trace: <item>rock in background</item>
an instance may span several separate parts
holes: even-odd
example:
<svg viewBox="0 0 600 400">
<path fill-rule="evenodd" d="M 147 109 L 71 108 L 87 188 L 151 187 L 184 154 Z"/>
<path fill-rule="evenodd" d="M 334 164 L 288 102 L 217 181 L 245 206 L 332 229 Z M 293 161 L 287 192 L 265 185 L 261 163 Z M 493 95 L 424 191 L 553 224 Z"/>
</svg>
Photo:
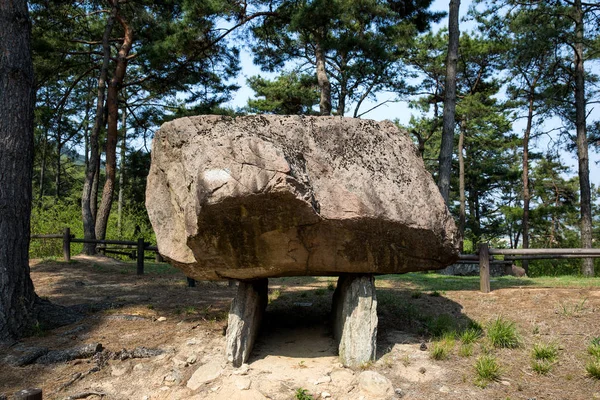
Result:
<svg viewBox="0 0 600 400">
<path fill-rule="evenodd" d="M 344 273 L 395 273 L 442 268 L 457 259 L 457 233 L 455 225 L 430 174 L 426 170 L 411 140 L 392 123 L 338 117 L 252 116 L 234 118 L 217 116 L 198 116 L 171 121 L 163 125 L 153 140 L 152 163 L 147 186 L 146 203 L 161 254 L 191 277 L 198 279 L 249 279 L 301 275 L 338 275 Z"/>
</svg>

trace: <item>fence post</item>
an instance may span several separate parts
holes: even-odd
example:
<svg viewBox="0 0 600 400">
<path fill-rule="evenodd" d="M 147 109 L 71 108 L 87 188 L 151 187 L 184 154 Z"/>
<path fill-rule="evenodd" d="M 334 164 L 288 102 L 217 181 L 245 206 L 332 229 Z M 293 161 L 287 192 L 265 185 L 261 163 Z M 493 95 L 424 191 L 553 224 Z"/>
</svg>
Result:
<svg viewBox="0 0 600 400">
<path fill-rule="evenodd" d="M 479 243 L 479 257 L 480 279 L 480 291 L 484 293 L 488 293 L 491 291 L 490 286 L 490 264 L 489 247 L 488 243 Z"/>
<path fill-rule="evenodd" d="M 17 400 L 42 400 L 43 396 L 42 391 L 42 389 L 36 388 L 32 388 L 30 389 L 25 389 L 15 393 L 14 395 L 14 399 Z"/>
<path fill-rule="evenodd" d="M 187 277 L 187 281 L 188 287 L 196 287 L 196 283 L 195 279 Z"/>
<path fill-rule="evenodd" d="M 63 253 L 64 261 L 66 262 L 70 262 L 70 246 L 71 238 L 70 229 L 69 227 L 65 227 L 63 231 Z"/>
<path fill-rule="evenodd" d="M 142 238 L 138 238 L 137 245 L 137 275 L 143 275 L 144 273 L 144 252 L 145 246 L 144 239 Z"/>
</svg>

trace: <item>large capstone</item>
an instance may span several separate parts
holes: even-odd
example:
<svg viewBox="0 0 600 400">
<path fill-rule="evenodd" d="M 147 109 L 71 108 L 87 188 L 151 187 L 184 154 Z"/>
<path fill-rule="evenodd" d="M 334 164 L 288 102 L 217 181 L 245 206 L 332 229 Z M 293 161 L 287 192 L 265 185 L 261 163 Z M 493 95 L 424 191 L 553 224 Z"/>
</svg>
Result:
<svg viewBox="0 0 600 400">
<path fill-rule="evenodd" d="M 457 230 L 438 190 L 409 137 L 392 123 L 336 117 L 266 116 L 227 117 L 217 116 L 198 116 L 174 120 L 164 124 L 154 137 L 151 168 L 147 183 L 146 204 L 161 254 L 192 278 L 214 280 L 230 278 L 244 280 L 279 276 L 400 273 L 441 268 L 457 260 Z"/>
</svg>

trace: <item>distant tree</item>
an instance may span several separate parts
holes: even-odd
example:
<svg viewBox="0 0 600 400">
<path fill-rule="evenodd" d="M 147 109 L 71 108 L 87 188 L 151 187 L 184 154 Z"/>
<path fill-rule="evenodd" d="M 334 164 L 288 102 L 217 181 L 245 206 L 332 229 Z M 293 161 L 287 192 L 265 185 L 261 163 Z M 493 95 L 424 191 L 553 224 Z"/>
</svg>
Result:
<svg viewBox="0 0 600 400">
<path fill-rule="evenodd" d="M 391 1 L 371 0 L 358 2 L 350 0 L 281 0 L 273 2 L 272 8 L 274 15 L 251 28 L 257 43 L 253 45 L 255 60 L 266 71 L 273 71 L 283 67 L 289 62 L 299 63 L 301 71 L 313 74 L 317 80 L 320 94 L 319 111 L 320 115 L 330 115 L 335 107 L 336 115 L 344 115 L 349 102 L 354 101 L 356 105 L 353 114 L 357 118 L 360 114 L 359 109 L 365 100 L 381 90 L 401 90 L 404 86 L 402 68 L 398 61 L 412 39 L 419 32 L 428 29 L 430 21 L 438 21 L 441 15 L 427 11 L 432 0 Z"/>
<path fill-rule="evenodd" d="M 292 72 L 290 73 L 285 73 L 272 80 L 265 79 L 260 76 L 255 76 L 248 78 L 248 84 L 255 93 L 256 99 L 249 99 L 247 107 L 248 112 L 253 113 L 262 113 L 290 115 L 306 115 L 317 114 L 313 109 L 319 102 L 319 94 L 316 80 L 313 76 Z"/>
</svg>

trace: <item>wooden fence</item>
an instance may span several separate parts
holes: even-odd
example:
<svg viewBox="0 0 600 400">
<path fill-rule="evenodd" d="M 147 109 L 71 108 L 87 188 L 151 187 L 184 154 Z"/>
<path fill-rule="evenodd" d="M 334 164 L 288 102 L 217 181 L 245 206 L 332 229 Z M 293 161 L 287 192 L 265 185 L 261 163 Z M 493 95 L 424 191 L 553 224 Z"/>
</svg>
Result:
<svg viewBox="0 0 600 400">
<path fill-rule="evenodd" d="M 480 291 L 484 293 L 490 293 L 490 264 L 511 264 L 516 260 L 556 259 L 577 258 L 600 258 L 600 249 L 567 248 L 545 249 L 499 249 L 489 248 L 488 243 L 481 243 L 476 254 L 461 254 L 457 263 L 479 263 L 480 275 Z M 32 235 L 32 239 L 63 239 L 63 255 L 65 261 L 70 261 L 71 243 L 93 243 L 100 246 L 102 252 L 126 255 L 137 259 L 137 274 L 141 276 L 144 272 L 144 254 L 146 250 L 156 254 L 155 260 L 158 262 L 162 261 L 157 246 L 152 246 L 141 237 L 136 241 L 106 240 L 97 240 L 77 239 L 70 232 L 70 228 L 65 228 L 62 234 Z M 188 277 L 188 286 L 195 286 L 195 281 Z M 120 246 L 118 250 L 105 246 L 112 245 Z M 122 249 L 134 249 L 135 251 L 126 252 Z M 503 256 L 503 259 L 495 259 L 494 256 Z"/>
<path fill-rule="evenodd" d="M 564 248 L 542 249 L 499 249 L 489 248 L 489 243 L 480 243 L 477 254 L 471 255 L 467 254 L 459 256 L 459 262 L 465 263 L 470 262 L 479 264 L 480 274 L 480 292 L 487 293 L 491 292 L 490 283 L 490 264 L 495 263 L 507 263 L 512 264 L 513 261 L 518 260 L 555 259 L 578 258 L 596 258 L 600 257 L 600 249 L 582 248 Z M 502 260 L 495 259 L 494 256 L 503 256 Z"/>
<path fill-rule="evenodd" d="M 63 243 L 63 257 L 65 261 L 69 262 L 71 258 L 71 243 L 92 243 L 97 245 L 101 252 L 126 255 L 136 259 L 137 263 L 137 274 L 141 276 L 144 272 L 144 266 L 145 252 L 147 251 L 155 253 L 154 261 L 158 262 L 163 261 L 156 246 L 152 246 L 141 237 L 136 241 L 108 240 L 98 240 L 78 239 L 70 233 L 70 228 L 64 228 L 62 234 L 31 235 L 31 239 L 62 239 Z M 108 245 L 119 246 L 118 249 L 106 247 Z M 129 252 L 123 251 L 125 249 L 135 249 Z"/>
</svg>

